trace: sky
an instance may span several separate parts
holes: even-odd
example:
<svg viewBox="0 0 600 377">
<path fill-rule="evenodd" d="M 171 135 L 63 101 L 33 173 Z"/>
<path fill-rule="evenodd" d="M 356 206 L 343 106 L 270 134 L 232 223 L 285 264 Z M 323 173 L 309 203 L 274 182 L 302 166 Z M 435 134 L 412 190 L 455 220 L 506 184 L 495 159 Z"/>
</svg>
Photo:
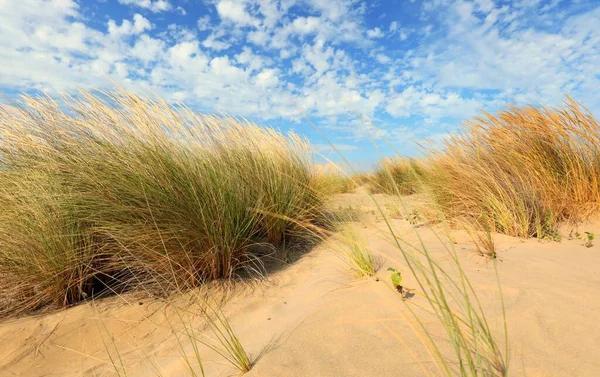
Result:
<svg viewBox="0 0 600 377">
<path fill-rule="evenodd" d="M 567 93 L 600 116 L 600 1 L 525 0 L 517 2 L 482 0 L 477 1 L 253 0 L 0 0 L 0 93 L 11 100 L 21 93 L 74 93 L 78 89 L 107 89 L 118 85 L 138 93 L 154 92 L 171 102 L 182 102 L 199 112 L 224 113 L 245 117 L 259 124 L 305 135 L 325 157 L 338 161 L 337 151 L 359 166 L 395 152 L 416 156 L 431 143 L 437 144 L 482 110 L 493 112 L 510 104 L 559 106 Z M 328 142 L 334 143 L 337 152 L 332 152 Z M 377 152 L 372 143 L 382 146 Z"/>
</svg>

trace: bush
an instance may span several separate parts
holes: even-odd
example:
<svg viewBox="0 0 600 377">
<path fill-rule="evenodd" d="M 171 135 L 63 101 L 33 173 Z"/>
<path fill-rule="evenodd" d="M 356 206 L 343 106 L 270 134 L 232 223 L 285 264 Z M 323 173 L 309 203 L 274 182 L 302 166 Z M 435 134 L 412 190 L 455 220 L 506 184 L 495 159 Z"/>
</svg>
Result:
<svg viewBox="0 0 600 377">
<path fill-rule="evenodd" d="M 52 304 L 64 306 L 107 291 L 118 291 L 152 283 L 164 291 L 193 287 L 207 280 L 233 277 L 238 269 L 254 264 L 250 246 L 259 242 L 278 244 L 294 233 L 298 223 L 315 220 L 321 212 L 322 197 L 311 164 L 311 151 L 306 141 L 294 135 L 287 135 L 237 119 L 198 115 L 183 107 L 172 108 L 163 102 L 139 97 L 124 91 L 98 95 L 83 92 L 78 99 L 66 98 L 63 108 L 49 98 L 27 98 L 21 108 L 5 106 L 0 110 L 0 302 L 8 303 L 0 311 L 17 313 Z"/>
</svg>

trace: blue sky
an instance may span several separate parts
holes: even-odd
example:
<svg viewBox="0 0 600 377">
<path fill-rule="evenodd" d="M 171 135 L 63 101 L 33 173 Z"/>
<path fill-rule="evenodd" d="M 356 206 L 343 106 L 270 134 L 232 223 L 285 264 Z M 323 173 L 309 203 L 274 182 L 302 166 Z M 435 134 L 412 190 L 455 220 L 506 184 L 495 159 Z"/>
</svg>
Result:
<svg viewBox="0 0 600 377">
<path fill-rule="evenodd" d="M 323 154 L 329 154 L 327 144 L 306 120 L 310 119 L 352 162 L 365 163 L 378 159 L 370 139 L 380 142 L 383 154 L 391 154 L 390 144 L 403 154 L 418 154 L 420 149 L 414 142 L 427 138 L 437 143 L 459 128 L 462 121 L 476 115 L 480 109 L 493 111 L 508 104 L 560 105 L 566 92 L 600 115 L 600 4 L 596 1 L 465 1 L 253 0 L 0 0 L 0 91 L 12 97 L 21 92 L 44 91 L 53 94 L 83 88 L 108 88 L 111 80 L 133 91 L 154 91 L 170 101 L 181 101 L 199 111 L 228 113 L 243 116 L 259 123 L 306 135 Z"/>
</svg>

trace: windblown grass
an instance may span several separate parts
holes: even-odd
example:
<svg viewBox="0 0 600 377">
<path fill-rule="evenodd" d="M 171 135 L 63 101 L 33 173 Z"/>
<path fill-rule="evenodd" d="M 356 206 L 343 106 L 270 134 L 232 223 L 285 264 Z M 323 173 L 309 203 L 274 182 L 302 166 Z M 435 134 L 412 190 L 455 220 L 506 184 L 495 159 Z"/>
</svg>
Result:
<svg viewBox="0 0 600 377">
<path fill-rule="evenodd" d="M 466 123 L 466 131 L 450 138 L 442 149 L 432 153 L 426 181 L 440 208 L 448 217 L 463 218 L 490 230 L 514 236 L 543 238 L 553 234 L 558 223 L 567 221 L 578 222 L 597 209 L 600 202 L 600 126 L 595 118 L 581 106 L 569 98 L 562 109 L 527 107 L 511 107 L 494 115 L 486 113 Z"/>
<path fill-rule="evenodd" d="M 259 265 L 249 247 L 257 243 L 279 244 L 294 234 L 298 223 L 314 221 L 320 214 L 322 195 L 311 167 L 312 152 L 306 141 L 293 134 L 287 135 L 234 118 L 198 115 L 183 106 L 171 107 L 159 100 L 152 100 L 120 91 L 95 95 L 84 91 L 78 98 L 64 97 L 61 106 L 48 97 L 25 98 L 21 107 L 0 107 L 0 285 L 0 314 L 25 312 L 49 305 L 65 306 L 100 293 L 153 285 L 164 291 L 168 288 L 183 289 L 196 286 L 207 280 L 233 277 L 240 268 Z"/>
<path fill-rule="evenodd" d="M 422 164 L 419 160 L 412 158 L 399 158 L 386 159 L 382 161 L 375 171 L 370 186 L 371 192 L 376 193 L 384 193 L 394 195 L 408 195 L 416 193 L 420 191 L 422 187 L 422 182 L 423 168 Z"/>
<path fill-rule="evenodd" d="M 320 191 L 329 195 L 340 193 L 347 193 L 352 191 L 357 186 L 352 177 L 347 176 L 338 166 L 332 163 L 315 165 L 316 184 L 319 186 Z"/>
</svg>

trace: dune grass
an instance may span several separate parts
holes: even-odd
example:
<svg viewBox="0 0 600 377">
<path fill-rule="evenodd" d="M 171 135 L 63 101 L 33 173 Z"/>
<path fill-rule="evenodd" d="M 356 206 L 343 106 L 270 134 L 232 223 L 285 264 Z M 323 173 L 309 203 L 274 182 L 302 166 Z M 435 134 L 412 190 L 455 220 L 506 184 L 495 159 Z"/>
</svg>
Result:
<svg viewBox="0 0 600 377">
<path fill-rule="evenodd" d="M 375 276 L 381 264 L 381 260 L 372 255 L 368 248 L 364 239 L 358 231 L 349 226 L 345 226 L 340 230 L 339 235 L 341 238 L 340 242 L 341 254 L 344 261 L 348 266 L 350 270 L 355 276 L 360 278 L 367 277 L 371 277 Z"/>
<path fill-rule="evenodd" d="M 0 301 L 0 315 L 22 313 L 50 305 L 65 306 L 102 293 L 156 285 L 160 291 L 193 287 L 211 279 L 232 278 L 241 268 L 260 265 L 250 251 L 256 243 L 279 244 L 295 234 L 297 223 L 313 221 L 320 216 L 323 196 L 312 168 L 312 152 L 306 140 L 292 134 L 287 135 L 234 118 L 199 115 L 182 106 L 173 107 L 158 99 L 143 98 L 123 91 L 108 93 L 83 92 L 77 97 L 64 97 L 60 104 L 47 97 L 25 97 L 20 107 L 4 106 L 0 109 Z"/>
<path fill-rule="evenodd" d="M 450 138 L 441 149 L 431 152 L 426 181 L 441 210 L 450 218 L 463 218 L 492 231 L 520 237 L 550 237 L 555 234 L 557 225 L 562 222 L 577 222 L 583 220 L 591 213 L 597 210 L 600 202 L 600 126 L 595 118 L 584 108 L 569 98 L 563 108 L 511 107 L 494 115 L 486 113 L 466 123 L 465 131 Z"/>
<path fill-rule="evenodd" d="M 396 157 L 382 160 L 376 169 L 370 182 L 370 190 L 374 193 L 384 193 L 394 195 L 408 195 L 416 193 L 420 191 L 422 187 L 422 178 L 424 168 L 421 162 L 417 159 L 411 158 Z"/>
<path fill-rule="evenodd" d="M 253 365 L 250 357 L 243 346 L 239 338 L 225 315 L 219 311 L 209 307 L 204 316 L 208 325 L 216 338 L 217 344 L 215 345 L 208 342 L 204 342 L 207 346 L 220 355 L 233 366 L 243 373 L 250 371 Z"/>
<path fill-rule="evenodd" d="M 347 175 L 336 165 L 332 163 L 328 163 L 324 164 L 315 165 L 314 168 L 317 184 L 320 191 L 328 195 L 350 192 L 358 186 L 354 181 L 353 178 Z"/>
<path fill-rule="evenodd" d="M 532 107 L 512 107 L 495 115 L 487 113 L 467 123 L 464 132 L 453 136 L 439 149 L 431 151 L 422 170 L 418 174 L 426 192 L 434 197 L 437 209 L 441 211 L 440 218 L 464 221 L 486 231 L 474 240 L 478 252 L 492 259 L 495 268 L 497 251 L 491 232 L 498 232 L 520 237 L 557 238 L 556 226 L 562 222 L 579 222 L 598 209 L 600 201 L 600 125 L 589 112 L 569 98 L 562 109 L 549 109 Z M 407 270 L 417 281 L 416 293 L 426 298 L 432 313 L 436 316 L 446 333 L 453 354 L 448 354 L 444 345 L 415 312 L 409 301 L 406 305 L 418 325 L 416 329 L 431 355 L 439 375 L 454 376 L 507 376 L 509 368 L 508 334 L 500 281 L 496 270 L 504 328 L 505 347 L 501 347 L 477 296 L 476 289 L 471 283 L 461 266 L 458 255 L 452 242 L 443 242 L 443 237 L 439 237 L 450 257 L 450 266 L 444 266 L 436 260 L 415 230 L 419 244 L 407 246 L 400 241 L 384 212 L 380 210 L 397 247 L 402 253 Z M 391 188 L 386 192 L 402 194 L 404 180 L 393 181 L 392 164 L 382 164 L 383 171 L 378 175 L 390 178 Z"/>
<path fill-rule="evenodd" d="M 214 337 L 203 334 L 199 332 L 193 316 L 197 315 L 196 304 L 181 308 L 177 305 L 171 305 L 177 316 L 177 322 L 173 323 L 169 320 L 170 327 L 177 340 L 185 365 L 191 376 L 197 376 L 199 372 L 201 376 L 205 376 L 203 361 L 199 346 L 203 345 L 216 353 L 232 366 L 242 373 L 252 370 L 253 362 L 240 340 L 226 315 L 195 293 L 191 293 L 196 302 L 200 303 L 199 313 L 202 320 Z M 193 350 L 192 359 L 194 363 L 190 362 L 183 343 L 179 337 L 179 333 L 184 334 Z"/>
</svg>

